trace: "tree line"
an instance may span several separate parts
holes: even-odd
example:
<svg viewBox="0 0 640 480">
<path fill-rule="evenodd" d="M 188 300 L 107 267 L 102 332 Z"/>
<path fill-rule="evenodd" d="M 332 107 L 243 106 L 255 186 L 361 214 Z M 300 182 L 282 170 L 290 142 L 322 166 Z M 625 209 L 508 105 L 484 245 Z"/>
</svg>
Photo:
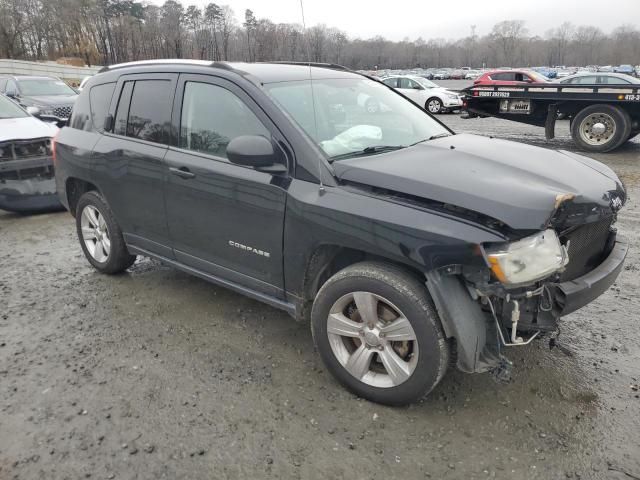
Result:
<svg viewBox="0 0 640 480">
<path fill-rule="evenodd" d="M 425 36 L 413 40 L 391 41 L 380 35 L 369 39 L 351 38 L 344 31 L 324 25 L 315 25 L 304 30 L 300 24 L 276 23 L 267 18 L 257 18 L 251 10 L 246 10 L 240 19 L 228 5 L 210 3 L 203 8 L 190 5 L 186 7 L 176 0 L 166 0 L 161 6 L 132 0 L 0 0 L 0 58 L 35 60 L 51 60 L 61 57 L 80 57 L 89 65 L 104 65 L 122 62 L 156 58 L 185 58 L 238 61 L 308 61 L 338 63 L 355 69 L 471 66 L 478 67 L 556 65 L 616 65 L 624 63 L 640 64 L 640 30 L 633 24 L 624 24 L 607 33 L 595 26 L 577 25 L 565 22 L 541 35 L 530 35 L 523 20 L 506 20 L 495 24 L 487 35 L 477 36 L 475 26 L 470 26 L 467 37 L 455 39 L 427 38 L 429 29 L 425 26 Z"/>
</svg>

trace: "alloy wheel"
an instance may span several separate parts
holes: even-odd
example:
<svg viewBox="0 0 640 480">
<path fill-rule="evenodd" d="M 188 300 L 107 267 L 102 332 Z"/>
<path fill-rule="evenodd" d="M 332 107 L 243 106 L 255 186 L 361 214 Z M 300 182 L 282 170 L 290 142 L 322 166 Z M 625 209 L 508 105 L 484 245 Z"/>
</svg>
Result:
<svg viewBox="0 0 640 480">
<path fill-rule="evenodd" d="M 111 248 L 111 244 L 107 225 L 103 216 L 98 209 L 91 205 L 86 205 L 81 214 L 81 225 L 82 239 L 91 257 L 98 262 L 103 263 L 108 260 Z"/>
<path fill-rule="evenodd" d="M 338 299 L 331 308 L 327 321 L 327 334 L 332 351 L 339 363 L 354 377 L 368 385 L 380 388 L 388 388 L 397 386 L 408 380 L 415 370 L 419 355 L 417 337 L 410 322 L 403 313 L 388 300 L 378 295 L 368 292 L 352 292 Z"/>
<path fill-rule="evenodd" d="M 433 99 L 428 102 L 428 109 L 430 113 L 439 113 L 442 107 L 442 105 L 440 101 L 436 99 Z"/>
</svg>

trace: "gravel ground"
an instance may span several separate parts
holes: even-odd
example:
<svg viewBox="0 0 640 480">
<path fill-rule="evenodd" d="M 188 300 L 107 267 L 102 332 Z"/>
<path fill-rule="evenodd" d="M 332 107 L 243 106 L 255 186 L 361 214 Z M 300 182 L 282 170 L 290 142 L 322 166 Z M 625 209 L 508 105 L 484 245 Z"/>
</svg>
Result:
<svg viewBox="0 0 640 480">
<path fill-rule="evenodd" d="M 542 341 L 508 352 L 515 365 L 513 382 L 499 385 L 488 375 L 466 375 L 451 369 L 432 395 L 408 408 L 387 408 L 358 399 L 340 388 L 323 369 L 313 348 L 309 327 L 292 321 L 286 314 L 147 259 L 141 259 L 125 274 L 111 277 L 97 274 L 83 258 L 69 214 L 61 213 L 24 217 L 0 212 L 0 479 L 153 478 L 337 478 L 380 479 L 385 478 L 640 479 L 640 330 L 638 326 L 640 275 L 640 143 L 629 144 L 615 153 L 595 156 L 618 172 L 627 185 L 631 199 L 619 217 L 619 230 L 632 241 L 626 266 L 614 287 L 592 304 L 564 319 L 560 341 L 574 356 L 550 349 Z M 493 119 L 462 120 L 458 115 L 444 115 L 439 118 L 458 131 L 468 131 L 558 148 L 573 148 L 561 121 L 558 138 L 547 145 L 540 129 Z"/>
</svg>

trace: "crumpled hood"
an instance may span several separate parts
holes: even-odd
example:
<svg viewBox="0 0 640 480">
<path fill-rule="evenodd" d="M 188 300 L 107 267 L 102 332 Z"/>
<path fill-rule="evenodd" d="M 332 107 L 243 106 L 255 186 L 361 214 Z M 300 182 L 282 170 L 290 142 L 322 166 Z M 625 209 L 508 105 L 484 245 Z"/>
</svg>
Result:
<svg viewBox="0 0 640 480">
<path fill-rule="evenodd" d="M 33 105 L 35 106 L 39 105 L 46 106 L 72 106 L 75 102 L 77 95 L 43 95 L 39 96 L 25 96 L 20 98 L 20 103 L 25 104 Z"/>
<path fill-rule="evenodd" d="M 29 117 L 4 119 L 0 119 L 0 142 L 4 142 L 10 140 L 26 140 L 40 138 L 53 137 L 59 129 L 55 125 L 49 124 L 29 116 Z"/>
<path fill-rule="evenodd" d="M 611 169 L 597 161 L 568 152 L 551 150 L 514 142 L 467 134 L 460 134 L 421 143 L 409 148 L 378 155 L 336 161 L 333 165 L 337 177 L 342 180 L 378 187 L 459 207 L 497 219 L 515 230 L 545 229 L 556 209 L 557 196 L 565 194 L 575 195 L 568 203 L 586 221 L 594 221 L 596 217 L 613 213 L 626 199 L 619 179 Z"/>
</svg>

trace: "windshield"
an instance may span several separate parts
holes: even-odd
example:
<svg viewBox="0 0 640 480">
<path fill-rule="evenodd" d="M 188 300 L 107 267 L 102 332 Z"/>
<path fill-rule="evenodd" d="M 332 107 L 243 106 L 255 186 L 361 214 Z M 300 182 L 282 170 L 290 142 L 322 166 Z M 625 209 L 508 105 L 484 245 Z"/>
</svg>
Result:
<svg viewBox="0 0 640 480">
<path fill-rule="evenodd" d="M 11 100 L 1 95 L 0 96 L 0 119 L 15 118 L 21 118 L 29 116 L 24 110 L 17 105 Z"/>
<path fill-rule="evenodd" d="M 424 87 L 427 88 L 434 88 L 438 87 L 438 85 L 425 78 L 421 77 L 412 77 L 413 79 Z"/>
<path fill-rule="evenodd" d="M 275 83 L 264 85 L 279 105 L 280 105 L 324 152 L 330 160 L 358 155 L 371 155 L 385 151 L 391 148 L 403 148 L 435 137 L 449 134 L 448 130 L 431 117 L 426 112 L 378 82 L 364 78 L 349 78 L 347 79 L 327 79 L 296 81 Z"/>
<path fill-rule="evenodd" d="M 49 79 L 35 79 L 25 80 L 27 79 L 19 81 L 20 90 L 22 95 L 28 96 L 59 95 L 74 95 L 77 93 L 61 80 Z"/>
</svg>

